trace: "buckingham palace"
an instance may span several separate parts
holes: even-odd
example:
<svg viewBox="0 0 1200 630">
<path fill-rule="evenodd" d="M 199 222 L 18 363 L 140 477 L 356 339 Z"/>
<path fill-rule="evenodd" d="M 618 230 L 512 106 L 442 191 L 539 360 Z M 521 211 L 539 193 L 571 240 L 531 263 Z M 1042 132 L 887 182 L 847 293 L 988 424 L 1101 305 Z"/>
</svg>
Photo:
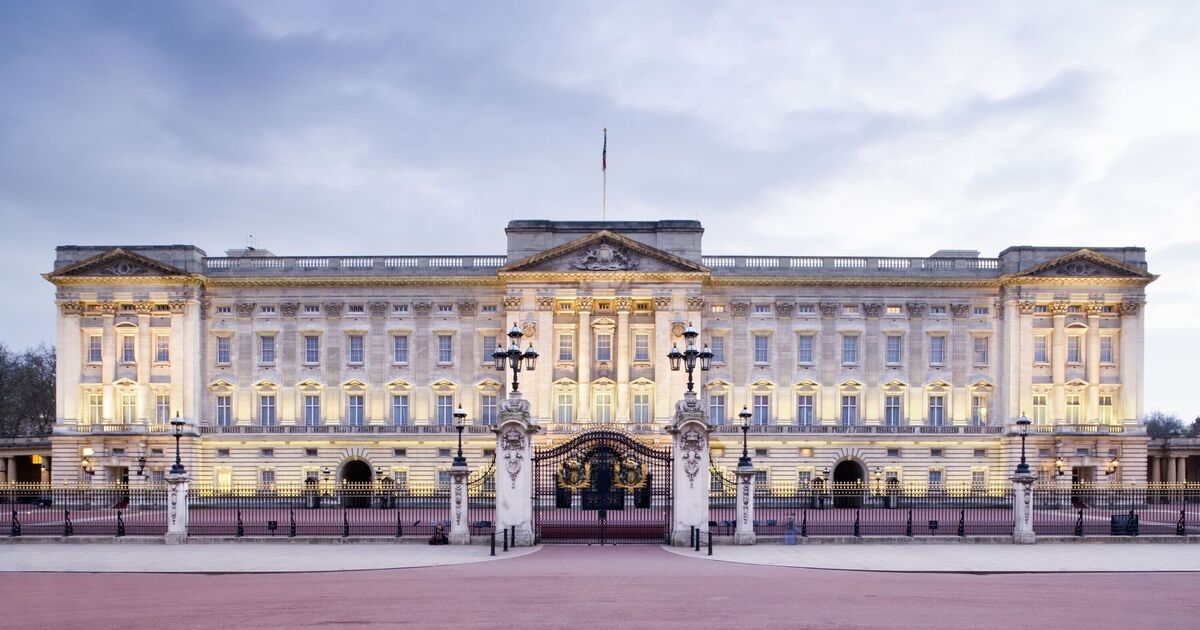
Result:
<svg viewBox="0 0 1200 630">
<path fill-rule="evenodd" d="M 160 480 L 175 456 L 170 420 L 183 420 L 182 458 L 195 477 L 213 484 L 298 482 L 321 475 L 341 481 L 445 480 L 462 421 L 465 453 L 478 463 L 494 457 L 497 412 L 514 376 L 496 358 L 518 339 L 522 356 L 537 353 L 536 368 L 519 374 L 540 445 L 602 423 L 649 441 L 670 444 L 664 429 L 687 386 L 687 374 L 671 370 L 668 355 L 691 326 L 711 355 L 710 369 L 696 372 L 696 390 L 709 415 L 713 466 L 732 470 L 741 451 L 744 420 L 759 482 L 890 479 L 935 483 L 985 484 L 1006 479 L 1020 455 L 1015 420 L 1027 416 L 1030 462 L 1037 475 L 1086 482 L 1147 481 L 1147 438 L 1142 427 L 1144 290 L 1151 281 L 1142 247 L 1010 247 L 991 258 L 969 250 L 941 250 L 928 257 L 705 255 L 702 226 L 698 221 L 580 222 L 517 219 L 507 224 L 507 252 L 478 255 L 283 256 L 250 247 L 211 257 L 195 246 L 59 246 L 53 270 L 44 276 L 57 290 L 57 420 L 51 441 L 53 482 Z"/>
</svg>

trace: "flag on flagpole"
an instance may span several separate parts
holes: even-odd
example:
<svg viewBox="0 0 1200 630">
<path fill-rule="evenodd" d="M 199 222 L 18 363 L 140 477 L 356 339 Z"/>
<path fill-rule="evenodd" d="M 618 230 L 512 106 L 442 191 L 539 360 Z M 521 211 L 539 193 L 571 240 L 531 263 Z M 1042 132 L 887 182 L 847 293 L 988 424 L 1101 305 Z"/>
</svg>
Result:
<svg viewBox="0 0 1200 630">
<path fill-rule="evenodd" d="M 606 171 L 606 163 L 607 141 L 607 130 L 608 129 L 604 128 L 604 141 L 602 153 L 602 171 Z"/>
</svg>

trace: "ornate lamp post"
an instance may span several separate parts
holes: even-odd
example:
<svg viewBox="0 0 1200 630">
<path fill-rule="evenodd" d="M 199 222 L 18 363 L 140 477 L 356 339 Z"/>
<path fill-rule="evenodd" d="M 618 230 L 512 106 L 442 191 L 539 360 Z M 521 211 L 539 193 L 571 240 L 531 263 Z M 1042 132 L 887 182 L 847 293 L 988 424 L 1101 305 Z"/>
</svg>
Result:
<svg viewBox="0 0 1200 630">
<path fill-rule="evenodd" d="M 85 447 L 82 452 L 83 456 L 80 463 L 82 472 L 88 475 L 94 475 L 95 471 L 89 458 L 94 455 L 94 450 L 90 447 Z"/>
<path fill-rule="evenodd" d="M 534 371 L 538 355 L 531 342 L 525 352 L 521 351 L 520 342 L 524 334 L 514 321 L 513 326 L 507 334 L 510 339 L 510 344 L 507 350 L 498 344 L 496 351 L 492 354 L 495 364 L 495 370 L 503 372 L 506 368 L 506 358 L 509 367 L 513 371 L 512 386 L 512 393 L 518 393 L 518 373 L 523 369 L 530 371 Z"/>
<path fill-rule="evenodd" d="M 147 459 L 143 453 L 137 459 L 138 466 L 137 475 L 140 476 L 144 476 L 144 471 L 147 463 Z"/>
<path fill-rule="evenodd" d="M 671 370 L 676 371 L 680 370 L 681 361 L 688 375 L 687 392 L 693 392 L 694 388 L 693 374 L 699 358 L 700 367 L 702 371 L 708 371 L 711 366 L 711 361 L 713 354 L 706 344 L 702 350 L 698 349 L 695 342 L 699 335 L 690 322 L 682 334 L 685 340 L 685 350 L 681 352 L 674 343 L 668 355 Z"/>
<path fill-rule="evenodd" d="M 467 467 L 467 462 L 463 454 L 462 443 L 462 436 L 465 426 L 466 413 L 463 409 L 461 403 L 453 414 L 455 421 L 455 428 L 457 432 L 457 453 L 452 462 L 452 466 L 457 467 Z M 515 385 L 515 376 L 514 378 L 514 387 Z"/>
<path fill-rule="evenodd" d="M 1014 472 L 1018 475 L 1029 475 L 1031 471 L 1026 458 L 1026 441 L 1028 434 L 1028 428 L 1031 422 L 1023 412 L 1019 419 L 1016 422 L 1019 428 L 1021 441 L 1021 454 L 1020 461 Z"/>
<path fill-rule="evenodd" d="M 186 473 L 185 467 L 181 464 L 180 446 L 180 442 L 183 432 L 184 422 L 180 417 L 178 410 L 175 417 L 170 423 L 173 429 L 173 434 L 175 441 L 175 461 L 170 470 L 170 474 L 175 475 L 182 475 Z"/>
<path fill-rule="evenodd" d="M 741 420 L 740 428 L 743 434 L 743 447 L 742 454 L 738 461 L 738 468 L 752 467 L 752 460 L 748 454 L 747 437 L 752 415 L 746 407 L 744 406 L 742 411 L 738 415 Z"/>
</svg>

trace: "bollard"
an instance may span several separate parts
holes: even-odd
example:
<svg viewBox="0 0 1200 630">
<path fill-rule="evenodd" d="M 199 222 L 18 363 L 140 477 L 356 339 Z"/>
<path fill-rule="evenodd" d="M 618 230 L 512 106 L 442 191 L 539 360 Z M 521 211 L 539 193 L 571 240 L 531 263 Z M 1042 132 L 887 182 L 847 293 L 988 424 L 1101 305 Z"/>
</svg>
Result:
<svg viewBox="0 0 1200 630">
<path fill-rule="evenodd" d="M 694 541 L 694 551 L 699 552 L 700 550 L 700 531 L 698 528 L 694 528 L 695 532 L 694 537 L 693 535 Z"/>
<path fill-rule="evenodd" d="M 853 533 L 854 537 L 861 537 L 860 522 L 860 510 L 856 508 Z"/>
<path fill-rule="evenodd" d="M 694 526 L 690 526 L 689 547 L 694 547 L 697 543 L 697 528 Z"/>
<path fill-rule="evenodd" d="M 512 525 L 510 529 L 510 536 L 511 546 L 515 548 L 516 546 L 516 541 L 515 532 L 516 526 Z"/>
<path fill-rule="evenodd" d="M 809 537 L 808 536 L 807 510 L 804 510 L 802 523 L 801 530 L 801 537 L 805 538 Z"/>
<path fill-rule="evenodd" d="M 708 556 L 712 556 L 712 534 L 711 529 L 708 533 L 708 547 L 707 554 Z"/>
<path fill-rule="evenodd" d="M 965 537 L 965 509 L 960 509 L 960 517 L 958 525 L 957 535 L 960 537 Z"/>
<path fill-rule="evenodd" d="M 294 538 L 296 535 L 296 522 L 294 516 L 294 510 L 289 510 L 289 538 Z"/>
<path fill-rule="evenodd" d="M 18 513 L 15 507 L 12 511 L 12 517 L 10 531 L 10 537 L 17 537 L 21 535 L 21 525 L 18 518 Z"/>
<path fill-rule="evenodd" d="M 503 546 L 502 551 L 507 553 L 509 549 L 508 534 L 508 529 L 506 528 L 503 532 Z"/>
<path fill-rule="evenodd" d="M 496 556 L 496 534 L 494 529 L 490 537 L 490 556 Z"/>
</svg>

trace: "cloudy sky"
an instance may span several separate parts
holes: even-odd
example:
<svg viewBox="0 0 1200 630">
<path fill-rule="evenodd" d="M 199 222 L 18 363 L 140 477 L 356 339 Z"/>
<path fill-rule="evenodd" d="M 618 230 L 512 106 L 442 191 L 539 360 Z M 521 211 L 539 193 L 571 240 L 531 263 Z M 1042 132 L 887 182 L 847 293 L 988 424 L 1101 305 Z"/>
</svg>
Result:
<svg viewBox="0 0 1200 630">
<path fill-rule="evenodd" d="M 513 218 L 599 219 L 601 128 L 609 132 L 609 218 L 618 219 L 692 218 L 704 221 L 707 253 L 928 255 L 938 248 L 980 249 L 988 257 L 1013 244 L 1147 247 L 1151 270 L 1163 276 L 1148 291 L 1147 408 L 1200 416 L 1189 377 L 1200 349 L 1200 81 L 1200 2 L 1095 2 L 579 3 L 207 2 L 5 2 L 0 7 L 0 281 L 7 299 L 0 316 L 0 340 L 16 348 L 54 340 L 53 291 L 37 274 L 50 270 L 56 244 L 195 243 L 213 254 L 246 244 L 248 234 L 278 254 L 504 253 L 503 226 Z"/>
</svg>

